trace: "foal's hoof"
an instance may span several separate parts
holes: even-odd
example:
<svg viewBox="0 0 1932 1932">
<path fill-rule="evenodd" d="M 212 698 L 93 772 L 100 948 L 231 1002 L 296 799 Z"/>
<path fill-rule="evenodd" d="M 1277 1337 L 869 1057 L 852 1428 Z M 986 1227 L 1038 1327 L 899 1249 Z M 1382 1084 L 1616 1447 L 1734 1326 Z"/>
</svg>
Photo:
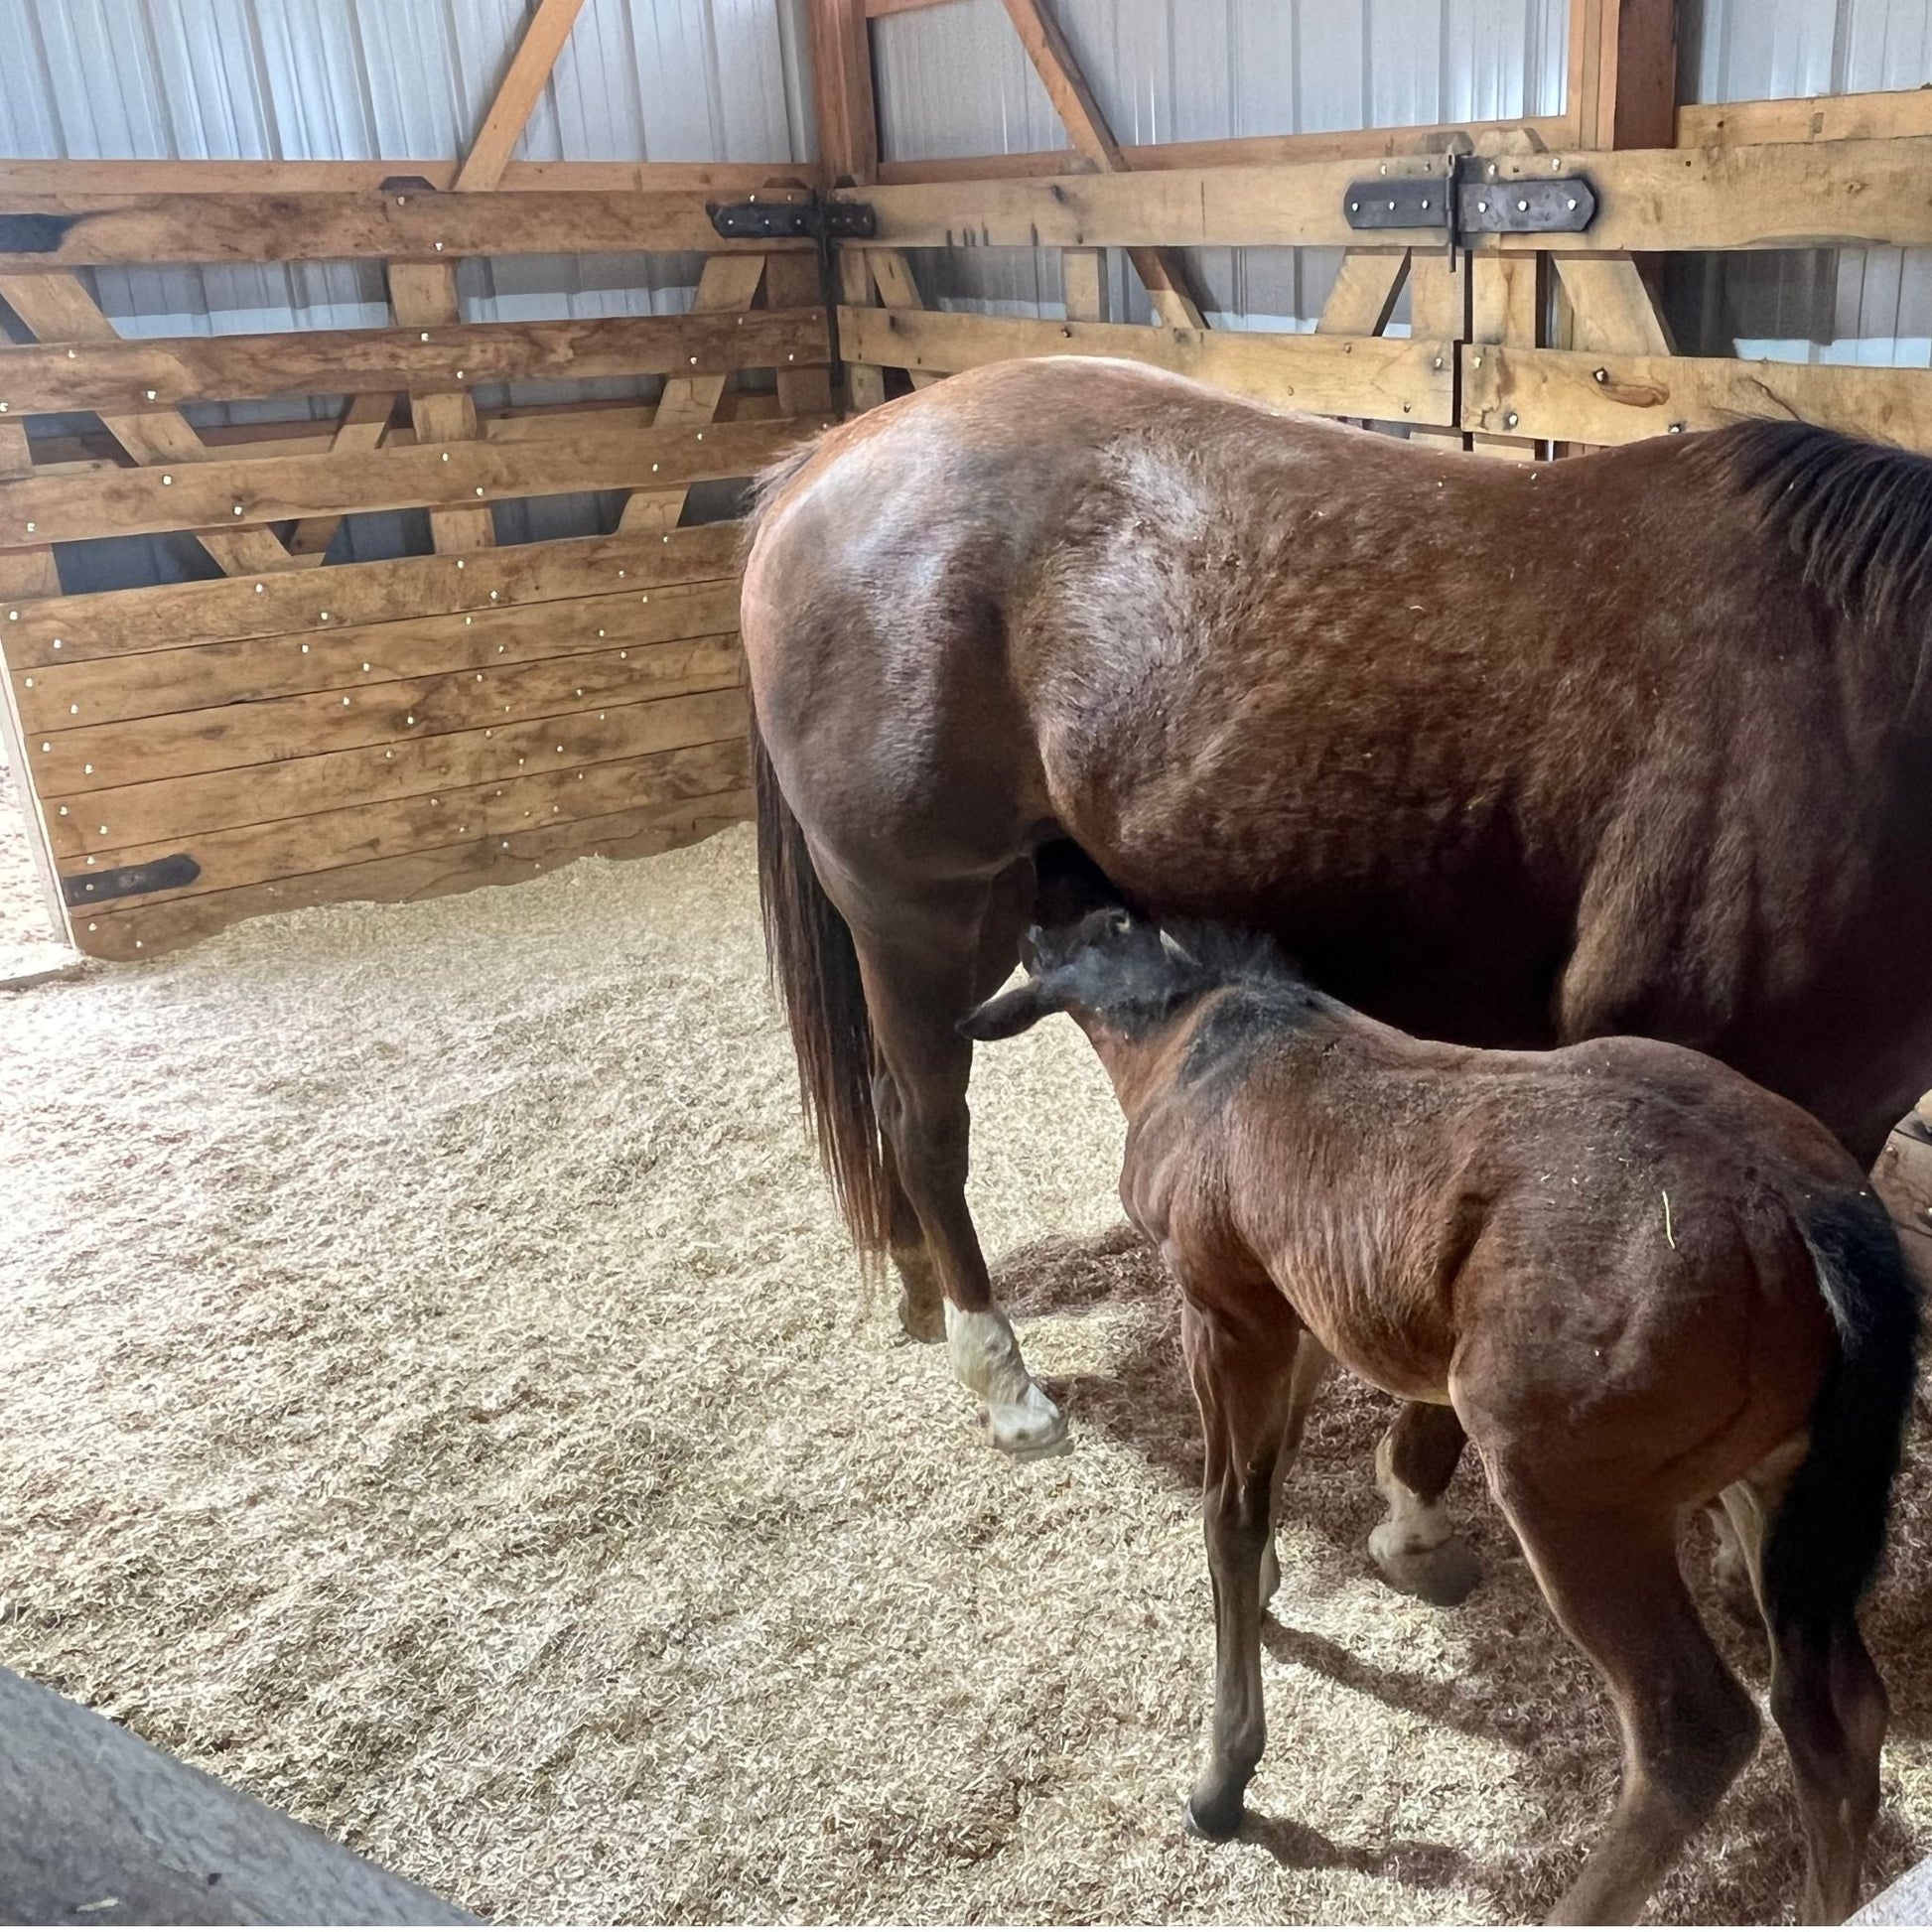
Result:
<svg viewBox="0 0 1932 1932">
<path fill-rule="evenodd" d="M 1370 1534 L 1369 1545 L 1371 1557 L 1384 1580 L 1395 1589 L 1441 1607 L 1451 1607 L 1463 1601 L 1482 1578 L 1481 1565 L 1462 1538 L 1452 1536 L 1428 1548 L 1416 1548 L 1409 1537 L 1385 1524 Z"/>
<path fill-rule="evenodd" d="M 1198 1792 L 1186 1802 L 1183 1814 L 1183 1825 L 1189 1835 L 1210 1843 L 1224 1843 L 1234 1838 L 1239 1831 L 1244 1814 L 1244 1804 L 1239 1794 L 1229 1798 L 1204 1797 Z"/>
<path fill-rule="evenodd" d="M 987 1429 L 992 1446 L 1021 1459 L 1050 1453 L 1070 1448 L 1067 1425 L 1061 1410 L 1031 1380 L 1022 1398 L 1016 1402 L 992 1402 L 987 1407 Z"/>
</svg>

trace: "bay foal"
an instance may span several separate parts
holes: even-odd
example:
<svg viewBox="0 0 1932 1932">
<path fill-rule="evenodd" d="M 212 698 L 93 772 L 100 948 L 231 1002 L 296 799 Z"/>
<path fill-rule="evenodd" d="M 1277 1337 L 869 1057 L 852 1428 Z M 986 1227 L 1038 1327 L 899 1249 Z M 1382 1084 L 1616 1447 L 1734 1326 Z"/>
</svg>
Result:
<svg viewBox="0 0 1932 1932">
<path fill-rule="evenodd" d="M 1005 1038 L 1061 1010 L 1080 1024 L 1107 1068 L 1129 1123 L 1121 1198 L 1181 1284 L 1184 1348 L 1206 1435 L 1205 1527 L 1218 1636 L 1211 1751 L 1186 1808 L 1189 1826 L 1215 1840 L 1234 1833 L 1264 1742 L 1258 1621 L 1273 1579 L 1273 1492 L 1329 1356 L 1398 1397 L 1453 1407 L 1554 1612 L 1606 1678 L 1623 1733 L 1623 1784 L 1610 1824 L 1552 1915 L 1557 1922 L 1629 1922 L 1756 1746 L 1756 1712 L 1703 1629 L 1680 1575 L 1676 1545 L 1685 1511 L 1720 1496 L 1748 1557 L 1772 1651 L 1771 1706 L 1791 1758 L 1808 1851 L 1804 1922 L 1839 1922 L 1852 1908 L 1875 1808 L 1887 1697 L 1859 1631 L 1856 1608 L 1878 1561 L 1914 1369 L 1918 1305 L 1886 1215 L 1842 1148 L 1812 1118 L 1703 1054 L 1649 1040 L 1614 1037 L 1551 1052 L 1482 1051 L 1424 1042 L 1314 992 L 1262 941 L 1103 911 L 1034 942 L 1033 977 L 979 1007 L 962 1029 L 976 1039 Z"/>
</svg>

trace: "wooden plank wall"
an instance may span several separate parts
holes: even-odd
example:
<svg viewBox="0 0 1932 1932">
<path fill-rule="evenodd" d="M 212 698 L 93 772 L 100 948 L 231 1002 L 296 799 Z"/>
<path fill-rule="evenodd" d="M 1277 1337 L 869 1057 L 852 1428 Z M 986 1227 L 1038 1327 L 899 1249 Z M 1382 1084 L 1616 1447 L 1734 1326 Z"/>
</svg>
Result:
<svg viewBox="0 0 1932 1932">
<path fill-rule="evenodd" d="M 335 184 L 268 200 L 225 176 L 215 192 L 121 194 L 42 173 L 0 211 L 56 217 L 39 225 L 0 220 L 0 297 L 20 326 L 0 351 L 0 660 L 76 945 L 100 958 L 139 959 L 264 910 L 353 898 L 400 899 L 528 877 L 584 855 L 659 852 L 749 813 L 735 523 L 680 525 L 691 483 L 746 478 L 830 420 L 830 334 L 809 249 L 718 244 L 699 188 L 635 186 L 473 194 Z M 170 341 L 122 340 L 94 303 L 83 272 L 97 264 L 161 260 L 327 259 L 387 258 L 394 315 L 389 328 Z M 679 316 L 493 324 L 458 318 L 453 260 L 467 254 L 692 247 L 712 249 L 697 311 Z M 61 588 L 57 546 L 143 532 L 192 532 L 223 573 L 214 580 L 80 595 Z M 626 491 L 630 506 L 612 535 L 499 547 L 492 506 L 551 494 Z M 322 556 L 345 515 L 405 508 L 430 512 L 436 553 L 380 563 L 327 564 Z M 480 416 L 479 384 L 662 376 L 658 403 L 572 403 Z M 348 396 L 342 418 L 199 434 L 183 405 L 313 395 Z M 43 415 L 85 411 L 100 428 L 38 435 Z"/>
</svg>

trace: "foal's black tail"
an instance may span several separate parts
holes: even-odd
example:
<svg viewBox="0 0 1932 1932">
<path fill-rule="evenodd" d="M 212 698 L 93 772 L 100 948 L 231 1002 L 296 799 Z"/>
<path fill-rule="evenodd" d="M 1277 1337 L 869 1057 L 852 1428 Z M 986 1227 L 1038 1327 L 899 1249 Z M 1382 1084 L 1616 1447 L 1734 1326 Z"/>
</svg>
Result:
<svg viewBox="0 0 1932 1932">
<path fill-rule="evenodd" d="M 873 1095 L 874 1036 L 851 929 L 818 881 L 801 825 L 782 794 L 754 711 L 750 728 L 760 893 L 769 970 L 782 998 L 795 1050 L 805 1114 L 816 1135 L 820 1158 L 855 1243 L 868 1261 L 885 1253 L 892 1220 L 892 1188 Z"/>
<path fill-rule="evenodd" d="M 1882 1557 L 1892 1484 L 1900 1458 L 1902 1433 L 1915 1386 L 1920 1317 L 1918 1290 L 1887 1214 L 1875 1194 L 1829 1198 L 1804 1215 L 1801 1226 L 1838 1332 L 1839 1352 L 1813 1404 L 1810 1447 L 1776 1513 L 1763 1560 L 1766 1606 L 1773 1625 L 1824 1643 L 1852 1618 Z"/>
</svg>

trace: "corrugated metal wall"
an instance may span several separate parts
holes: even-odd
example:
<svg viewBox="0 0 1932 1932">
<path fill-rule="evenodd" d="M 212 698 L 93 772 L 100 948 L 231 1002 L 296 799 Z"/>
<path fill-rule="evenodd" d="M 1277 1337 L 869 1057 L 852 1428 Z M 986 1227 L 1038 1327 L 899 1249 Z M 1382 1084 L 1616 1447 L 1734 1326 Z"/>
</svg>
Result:
<svg viewBox="0 0 1932 1932">
<path fill-rule="evenodd" d="M 1568 50 L 1568 0 L 1059 0 L 1056 13 L 1117 138 L 1125 143 L 1211 139 L 1562 112 Z M 1067 139 L 999 0 L 952 0 L 952 4 L 881 19 L 873 29 L 883 152 L 894 160 L 1064 148 Z M 1219 327 L 1311 329 L 1337 270 L 1337 250 L 1201 250 L 1191 259 L 1212 320 Z M 1056 253 L 976 251 L 921 255 L 913 264 L 929 301 L 1021 314 L 1063 311 Z M 1145 291 L 1114 250 L 1112 312 L 1118 320 L 1147 320 Z"/>
<path fill-rule="evenodd" d="M 1932 363 L 1932 251 L 1871 248 L 1718 257 L 1674 265 L 1669 305 L 1682 348 L 1767 356 L 1789 360 L 1922 366 Z M 1708 102 L 1913 87 L 1932 81 L 1932 0 L 1681 0 L 1680 97 Z"/>
<path fill-rule="evenodd" d="M 459 157 L 480 125 L 530 11 L 530 0 L 0 0 L 0 154 L 24 158 L 429 160 Z M 807 159 L 814 152 L 801 0 L 588 0 L 517 152 L 527 159 L 699 161 Z M 390 319 L 379 262 L 103 270 L 95 278 L 101 305 L 127 335 L 182 335 L 380 326 Z M 466 260 L 457 277 L 466 320 L 490 321 L 680 311 L 689 306 L 701 257 L 658 255 Z M 198 545 L 171 539 L 142 540 L 61 557 L 69 589 L 93 589 L 207 570 Z M 505 542 L 609 528 L 615 501 L 550 499 L 496 510 Z M 365 559 L 428 548 L 426 517 L 363 515 L 345 524 L 344 554 Z M 655 383 L 603 382 L 478 390 L 481 405 L 652 392 Z M 341 399 L 190 411 L 200 422 L 333 413 Z"/>
<path fill-rule="evenodd" d="M 431 159 L 458 155 L 483 115 L 531 0 L 0 0 L 0 152 L 23 157 Z M 1205 139 L 1560 112 L 1567 59 L 1568 0 L 1059 0 L 1059 15 L 1118 137 L 1127 142 Z M 813 152 L 801 0 L 589 0 L 525 136 L 522 154 L 549 159 L 786 160 Z M 1684 347 L 1814 360 L 1932 361 L 1932 253 L 1862 249 L 1677 263 L 1670 290 Z M 1932 78 L 1932 0 L 1683 0 L 1684 97 L 1711 100 L 1917 85 Z M 883 149 L 893 159 L 1062 147 L 1063 133 L 998 0 L 959 0 L 874 25 Z M 102 304 L 130 335 L 366 326 L 387 319 L 379 266 L 302 264 L 102 272 Z M 679 310 L 689 304 L 695 258 L 616 256 L 465 262 L 459 276 L 466 314 L 480 320 Z M 1217 327 L 1311 328 L 1336 271 L 1333 251 L 1203 250 L 1193 265 Z M 972 251 L 917 259 L 927 297 L 943 305 L 1057 314 L 1062 302 L 1053 252 Z M 165 544 L 141 542 L 68 566 L 75 584 L 127 581 L 198 566 Z M 601 527 L 610 504 L 558 500 L 500 512 L 506 539 Z M 346 526 L 351 554 L 373 556 L 424 545 L 423 519 L 370 516 Z M 1113 314 L 1145 319 L 1145 294 L 1116 254 Z M 516 401 L 635 388 L 613 382 L 572 388 L 518 384 Z M 287 405 L 254 405 L 222 415 L 287 415 Z"/>
</svg>

